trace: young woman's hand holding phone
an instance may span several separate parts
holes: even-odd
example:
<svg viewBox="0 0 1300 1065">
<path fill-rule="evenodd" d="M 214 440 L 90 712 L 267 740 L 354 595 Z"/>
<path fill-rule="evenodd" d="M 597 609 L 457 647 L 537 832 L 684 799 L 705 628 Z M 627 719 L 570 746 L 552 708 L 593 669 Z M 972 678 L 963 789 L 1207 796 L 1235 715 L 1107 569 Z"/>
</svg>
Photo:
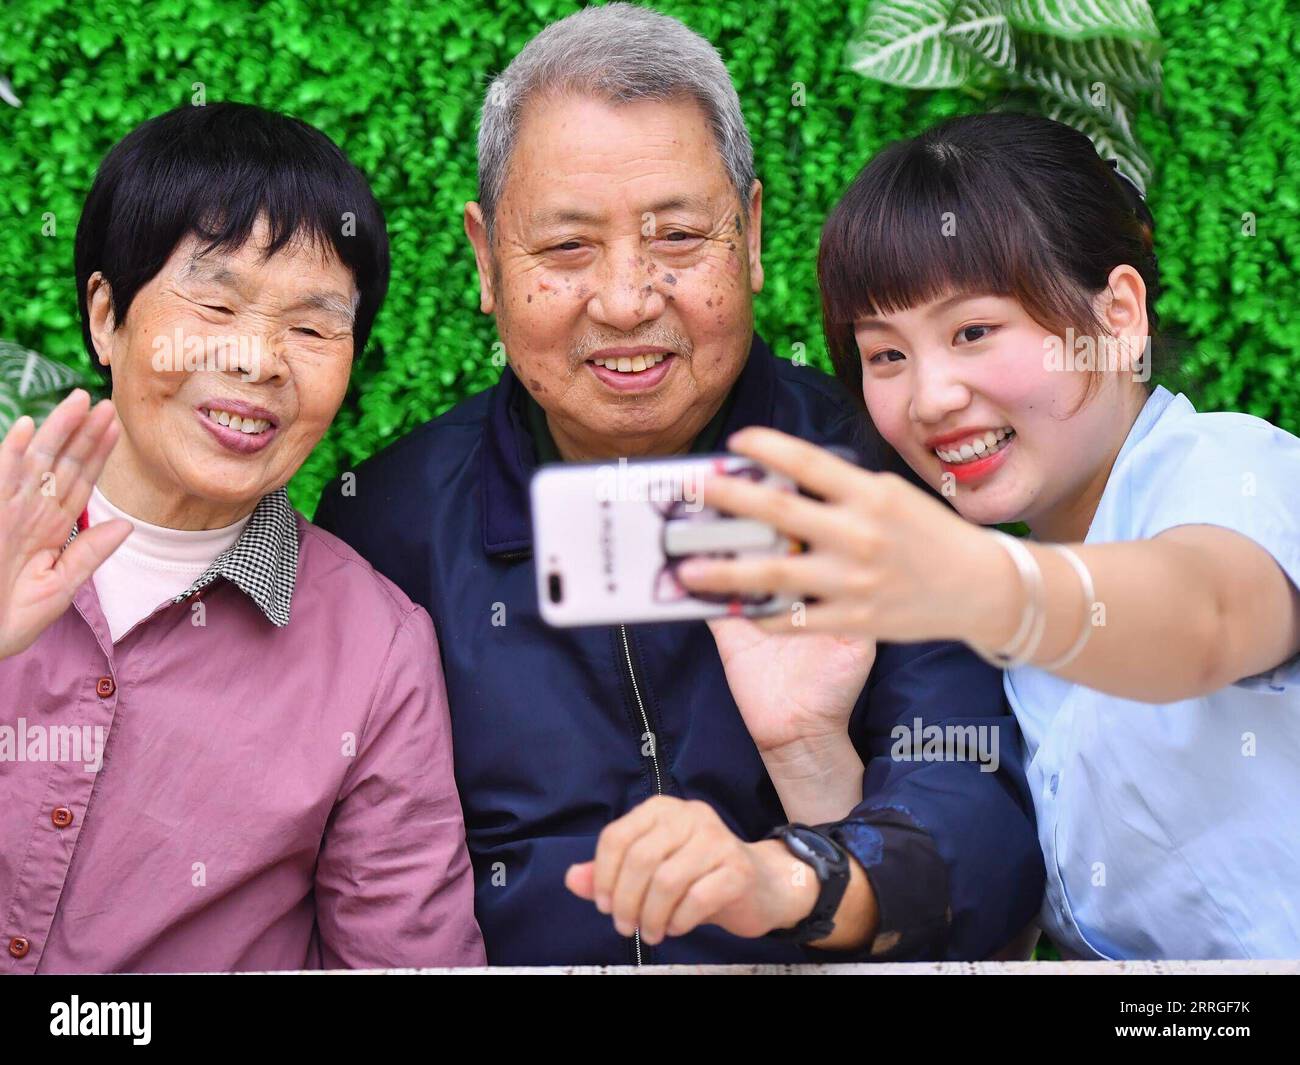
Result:
<svg viewBox="0 0 1300 1065">
<path fill-rule="evenodd" d="M 810 443 L 770 429 L 749 428 L 731 436 L 729 448 L 788 476 L 819 499 L 768 490 L 763 486 L 716 479 L 704 484 L 704 503 L 726 513 L 760 520 L 809 545 L 808 552 L 783 558 L 720 560 L 690 559 L 679 568 L 679 579 L 692 591 L 715 594 L 750 594 L 775 591 L 801 599 L 817 599 L 803 610 L 759 619 L 755 624 L 764 632 L 854 633 L 891 642 L 954 639 L 998 647 L 1012 637 L 1016 619 L 988 574 L 1016 573 L 1000 545 L 987 533 L 895 474 L 869 472 Z"/>
</svg>

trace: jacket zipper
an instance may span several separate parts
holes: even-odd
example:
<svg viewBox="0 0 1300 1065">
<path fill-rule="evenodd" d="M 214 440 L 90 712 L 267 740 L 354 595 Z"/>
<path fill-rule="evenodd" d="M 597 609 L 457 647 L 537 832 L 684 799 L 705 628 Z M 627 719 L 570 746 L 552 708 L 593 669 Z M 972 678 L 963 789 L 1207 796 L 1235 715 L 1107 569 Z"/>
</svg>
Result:
<svg viewBox="0 0 1300 1065">
<path fill-rule="evenodd" d="M 644 729 L 643 736 L 649 736 L 651 743 L 651 759 L 654 772 L 656 795 L 663 795 L 662 782 L 657 755 L 657 739 L 651 730 L 633 667 L 626 625 L 620 625 L 619 629 L 625 658 L 625 662 Z M 634 932 L 636 965 L 640 966 L 642 962 L 642 951 L 638 927 Z"/>
</svg>

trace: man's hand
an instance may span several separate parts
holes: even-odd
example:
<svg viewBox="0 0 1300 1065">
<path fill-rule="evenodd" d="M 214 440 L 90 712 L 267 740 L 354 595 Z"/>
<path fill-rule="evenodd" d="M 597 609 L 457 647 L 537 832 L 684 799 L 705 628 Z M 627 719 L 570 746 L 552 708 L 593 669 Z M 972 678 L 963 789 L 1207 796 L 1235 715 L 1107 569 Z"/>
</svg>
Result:
<svg viewBox="0 0 1300 1065">
<path fill-rule="evenodd" d="M 704 924 L 714 924 L 741 937 L 756 938 L 776 928 L 792 927 L 811 912 L 821 890 L 814 870 L 794 857 L 778 839 L 749 844 L 736 837 L 707 803 L 657 795 L 605 828 L 599 837 L 595 859 L 569 867 L 565 880 L 566 887 L 581 898 L 594 901 L 601 913 L 612 914 L 618 933 L 629 937 L 637 927 L 645 943 L 655 945 L 667 935 L 681 936 Z"/>
<path fill-rule="evenodd" d="M 760 752 L 787 749 L 794 744 L 812 745 L 846 738 L 849 718 L 865 685 L 875 658 L 875 641 L 869 638 L 822 633 L 767 633 L 746 617 L 709 620 L 732 695 Z"/>
<path fill-rule="evenodd" d="M 728 618 L 709 621 L 730 689 L 790 821 L 813 824 L 833 821 L 847 815 L 862 799 L 863 763 L 848 734 L 848 723 L 875 661 L 876 644 L 871 638 L 820 633 L 768 633 L 747 618 Z"/>
<path fill-rule="evenodd" d="M 90 410 L 89 393 L 77 389 L 60 403 L 37 431 L 31 418 L 24 416 L 15 422 L 0 445 L 0 660 L 26 650 L 69 606 L 78 588 L 128 536 L 133 526 L 118 519 L 81 532 L 66 551 L 62 550 L 121 431 L 111 401 L 105 400 Z"/>
</svg>

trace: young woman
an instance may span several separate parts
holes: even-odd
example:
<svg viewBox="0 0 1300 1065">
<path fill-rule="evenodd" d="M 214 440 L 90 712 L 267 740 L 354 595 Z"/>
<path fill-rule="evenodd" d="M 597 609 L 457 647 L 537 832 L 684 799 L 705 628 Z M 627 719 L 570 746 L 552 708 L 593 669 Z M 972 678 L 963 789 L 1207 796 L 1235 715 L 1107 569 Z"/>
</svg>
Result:
<svg viewBox="0 0 1300 1065">
<path fill-rule="evenodd" d="M 867 473 L 802 441 L 758 428 L 735 434 L 728 447 L 791 475 L 815 500 L 737 482 L 712 485 L 705 498 L 730 513 L 762 519 L 809 543 L 808 553 L 780 561 L 692 561 L 679 574 L 695 590 L 731 594 L 791 593 L 814 601 L 792 619 L 809 631 L 852 633 L 895 642 L 958 637 L 1006 669 L 1005 690 L 1022 729 L 1047 874 L 1042 925 L 1066 955 L 1085 957 L 1298 957 L 1300 948 L 1300 440 L 1260 419 L 1239 413 L 1198 413 L 1186 397 L 1148 383 L 1158 277 L 1151 216 L 1138 192 L 1101 159 L 1083 134 L 1044 118 L 1002 114 L 958 118 L 882 152 L 859 175 L 825 226 L 819 261 L 825 327 L 837 373 L 862 398 L 874 429 L 952 508 L 895 475 Z M 749 636 L 791 630 L 791 617 L 733 623 Z M 1013 522 L 1029 526 L 1025 541 L 985 527 Z"/>
</svg>

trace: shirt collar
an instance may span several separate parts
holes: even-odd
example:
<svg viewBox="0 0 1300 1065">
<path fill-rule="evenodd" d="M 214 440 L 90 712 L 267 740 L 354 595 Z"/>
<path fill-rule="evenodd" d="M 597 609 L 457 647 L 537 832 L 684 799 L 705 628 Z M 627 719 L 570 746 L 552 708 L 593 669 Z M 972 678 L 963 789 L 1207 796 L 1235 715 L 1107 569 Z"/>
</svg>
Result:
<svg viewBox="0 0 1300 1065">
<path fill-rule="evenodd" d="M 1162 385 L 1157 385 L 1147 398 L 1116 457 L 1113 467 L 1117 466 L 1150 432 L 1166 413 L 1180 414 L 1188 412 L 1194 413 L 1194 408 L 1186 396 L 1181 393 L 1175 395 Z"/>
<path fill-rule="evenodd" d="M 531 555 L 532 541 L 528 485 L 535 469 L 552 456 L 535 431 L 535 416 L 530 419 L 528 403 L 532 398 L 508 365 L 493 391 L 481 451 L 480 501 L 483 520 L 483 547 L 488 556 L 522 558 Z M 749 425 L 770 425 L 772 420 L 776 381 L 775 355 L 760 337 L 754 333 L 746 362 L 721 411 L 700 438 L 715 434 L 708 447 L 720 447 L 730 433 Z"/>
<path fill-rule="evenodd" d="M 245 593 L 273 625 L 284 628 L 289 622 L 292 599 L 295 591 L 299 552 L 299 534 L 296 513 L 289 501 L 286 488 L 281 487 L 260 500 L 236 542 L 216 557 L 204 572 L 184 591 L 173 598 L 172 603 L 181 603 L 220 578 L 224 578 Z M 82 525 L 80 521 L 67 540 L 70 544 Z"/>
</svg>

